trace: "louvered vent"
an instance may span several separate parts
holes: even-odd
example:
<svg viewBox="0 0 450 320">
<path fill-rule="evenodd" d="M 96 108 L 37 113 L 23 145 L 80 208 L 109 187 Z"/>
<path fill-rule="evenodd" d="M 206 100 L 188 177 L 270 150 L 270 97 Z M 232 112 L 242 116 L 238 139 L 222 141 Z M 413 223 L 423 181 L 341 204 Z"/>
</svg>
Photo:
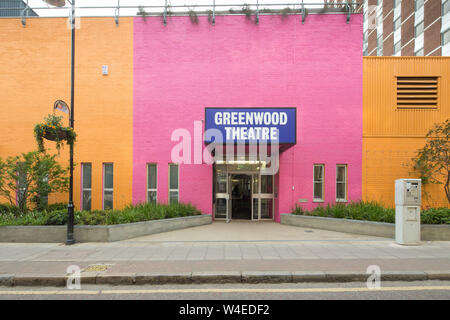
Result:
<svg viewBox="0 0 450 320">
<path fill-rule="evenodd" d="M 438 77 L 397 77 L 397 109 L 430 109 L 437 108 L 438 102 Z"/>
</svg>

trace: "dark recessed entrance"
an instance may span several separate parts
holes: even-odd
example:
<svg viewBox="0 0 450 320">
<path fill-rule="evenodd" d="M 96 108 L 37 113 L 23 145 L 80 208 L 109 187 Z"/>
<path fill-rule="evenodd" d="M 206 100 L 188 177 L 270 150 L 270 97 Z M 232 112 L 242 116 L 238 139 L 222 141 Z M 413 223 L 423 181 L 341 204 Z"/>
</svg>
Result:
<svg viewBox="0 0 450 320">
<path fill-rule="evenodd" d="M 250 220 L 252 211 L 251 206 L 252 192 L 251 187 L 252 179 L 251 175 L 247 174 L 231 174 L 231 188 L 232 202 L 231 200 L 232 208 L 232 219 L 246 219 Z"/>
</svg>

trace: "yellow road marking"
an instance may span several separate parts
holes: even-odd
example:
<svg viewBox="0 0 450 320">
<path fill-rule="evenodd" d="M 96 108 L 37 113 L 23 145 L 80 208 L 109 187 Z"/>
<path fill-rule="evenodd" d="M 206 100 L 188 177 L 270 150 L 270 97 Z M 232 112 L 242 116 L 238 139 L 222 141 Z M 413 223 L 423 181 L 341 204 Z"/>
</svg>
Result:
<svg viewBox="0 0 450 320">
<path fill-rule="evenodd" d="M 310 293 L 343 292 L 357 292 L 390 291 L 410 291 L 433 290 L 450 290 L 450 286 L 439 286 L 421 287 L 415 286 L 417 287 L 382 287 L 379 289 L 357 288 L 226 288 L 220 289 L 216 288 L 194 289 L 154 289 L 132 290 L 102 290 L 102 294 L 131 294 L 154 293 L 228 293 Z"/>
<path fill-rule="evenodd" d="M 93 295 L 101 293 L 99 292 L 101 291 L 85 290 L 64 290 L 56 291 L 54 290 L 50 291 L 46 290 L 40 291 L 32 291 L 20 290 L 14 291 L 0 290 L 0 295 L 69 295 L 73 294 L 84 295 Z"/>
<path fill-rule="evenodd" d="M 116 290 L 45 290 L 41 291 L 11 290 L 0 290 L 0 295 L 72 295 L 70 294 L 79 295 L 114 294 L 135 294 L 180 293 L 334 293 L 357 292 L 403 291 L 439 291 L 450 291 L 450 286 L 407 286 L 405 287 L 382 287 L 378 289 L 369 289 L 364 287 L 348 288 L 224 288 L 220 289 L 216 288 L 186 289 L 152 289 Z"/>
</svg>

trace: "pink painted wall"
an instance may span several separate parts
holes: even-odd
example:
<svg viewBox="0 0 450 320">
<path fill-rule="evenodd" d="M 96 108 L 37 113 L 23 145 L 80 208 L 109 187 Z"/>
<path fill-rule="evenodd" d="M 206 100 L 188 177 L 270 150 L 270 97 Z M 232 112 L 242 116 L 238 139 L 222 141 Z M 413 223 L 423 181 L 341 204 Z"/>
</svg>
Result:
<svg viewBox="0 0 450 320">
<path fill-rule="evenodd" d="M 356 14 L 347 25 L 345 15 L 309 15 L 303 25 L 299 16 L 261 16 L 259 26 L 242 16 L 217 16 L 215 26 L 209 25 L 206 17 L 200 17 L 198 25 L 191 24 L 189 17 L 169 17 L 167 26 L 162 25 L 161 18 L 134 19 L 134 137 L 133 202 L 140 202 L 146 199 L 146 163 L 153 162 L 158 163 L 158 201 L 166 202 L 168 197 L 168 168 L 172 148 L 176 143 L 170 141 L 172 130 L 185 127 L 193 134 L 194 120 L 204 120 L 204 107 L 297 107 L 297 145 L 282 153 L 280 163 L 277 222 L 280 214 L 290 212 L 300 198 L 309 200 L 301 206 L 313 208 L 313 163 L 325 163 L 325 202 L 335 202 L 335 164 L 348 163 L 348 190 L 349 200 L 361 199 L 362 101 L 362 15 Z M 193 203 L 205 213 L 212 214 L 212 166 L 202 165 L 180 165 L 180 201 Z"/>
</svg>

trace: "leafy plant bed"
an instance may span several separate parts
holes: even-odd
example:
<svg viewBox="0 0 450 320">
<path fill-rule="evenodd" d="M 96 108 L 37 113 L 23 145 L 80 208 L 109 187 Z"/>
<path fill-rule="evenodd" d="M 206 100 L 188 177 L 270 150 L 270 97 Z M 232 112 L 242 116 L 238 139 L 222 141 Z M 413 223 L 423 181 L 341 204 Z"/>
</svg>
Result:
<svg viewBox="0 0 450 320">
<path fill-rule="evenodd" d="M 309 211 L 297 206 L 292 212 L 292 214 L 299 215 L 325 217 L 346 219 L 359 220 L 378 222 L 395 223 L 395 209 L 391 208 L 386 208 L 375 202 L 354 202 L 347 204 L 336 204 L 324 206 L 319 206 L 312 210 Z M 421 224 L 450 224 L 450 208 L 432 208 L 430 209 L 421 210 Z"/>
<path fill-rule="evenodd" d="M 200 211 L 190 204 L 148 204 L 130 205 L 121 210 L 104 210 L 82 211 L 75 212 L 75 225 L 108 225 L 123 224 L 146 221 L 201 215 Z M 67 209 L 59 209 L 51 211 L 33 211 L 22 214 L 11 212 L 4 212 L 0 213 L 0 226 L 35 226 L 58 225 L 65 225 L 67 222 Z"/>
</svg>

